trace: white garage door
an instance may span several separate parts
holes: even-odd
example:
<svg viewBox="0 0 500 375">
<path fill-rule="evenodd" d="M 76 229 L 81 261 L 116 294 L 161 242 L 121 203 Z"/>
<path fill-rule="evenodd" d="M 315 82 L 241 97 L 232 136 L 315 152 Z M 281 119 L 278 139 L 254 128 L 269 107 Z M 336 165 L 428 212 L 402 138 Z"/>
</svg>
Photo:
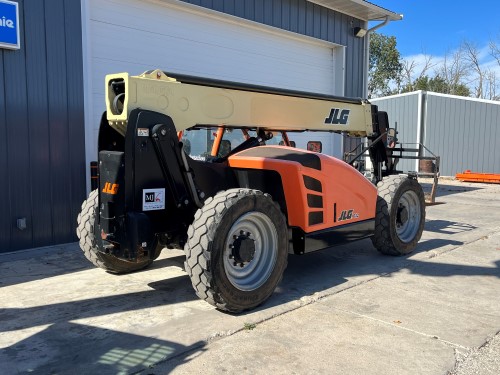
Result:
<svg viewBox="0 0 500 375">
<path fill-rule="evenodd" d="M 87 125 L 87 160 L 95 159 L 98 124 L 104 107 L 104 76 L 109 73 L 128 72 L 134 75 L 156 68 L 177 73 L 291 89 L 330 94 L 343 94 L 335 89 L 341 86 L 335 76 L 343 69 L 335 64 L 336 56 L 342 56 L 344 49 L 333 44 L 250 22 L 198 7 L 173 1 L 103 0 L 87 0 L 84 10 L 84 31 L 87 41 L 87 97 L 90 102 L 87 108 L 87 119 L 94 122 Z"/>
</svg>

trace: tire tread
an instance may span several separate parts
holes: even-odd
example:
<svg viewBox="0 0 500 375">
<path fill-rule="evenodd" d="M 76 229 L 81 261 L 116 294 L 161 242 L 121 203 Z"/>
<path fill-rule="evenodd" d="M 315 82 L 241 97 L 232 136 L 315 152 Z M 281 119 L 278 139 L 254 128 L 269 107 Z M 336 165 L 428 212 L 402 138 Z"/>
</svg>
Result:
<svg viewBox="0 0 500 375">
<path fill-rule="evenodd" d="M 238 306 L 230 305 L 219 291 L 216 285 L 212 282 L 213 277 L 211 265 L 211 246 L 213 229 L 217 226 L 221 215 L 233 205 L 240 197 L 252 195 L 256 196 L 263 195 L 262 191 L 240 188 L 235 188 L 220 192 L 205 201 L 205 205 L 196 212 L 195 219 L 188 229 L 188 240 L 185 247 L 186 258 L 185 265 L 185 269 L 191 279 L 196 295 L 201 299 L 211 304 L 219 309 L 231 312 L 239 312 L 243 310 Z M 268 196 L 270 202 L 275 208 L 281 212 L 279 205 Z M 281 273 L 278 284 L 282 277 Z"/>
<path fill-rule="evenodd" d="M 76 233 L 79 240 L 79 244 L 86 258 L 94 265 L 111 273 L 120 274 L 137 271 L 150 265 L 154 260 L 148 260 L 136 263 L 122 260 L 111 255 L 100 253 L 95 244 L 95 240 L 93 230 L 95 219 L 95 213 L 98 202 L 98 191 L 96 189 L 90 193 L 88 198 L 82 203 L 81 210 L 77 218 L 77 226 Z"/>
<path fill-rule="evenodd" d="M 390 215 L 393 202 L 397 192 L 400 186 L 407 181 L 413 188 L 417 188 L 414 184 L 418 184 L 418 194 L 421 201 L 421 205 L 425 206 L 424 196 L 420 186 L 415 180 L 411 180 L 405 175 L 392 175 L 384 178 L 377 184 L 378 192 L 376 207 L 375 224 L 375 232 L 371 239 L 374 246 L 380 252 L 385 255 L 398 256 L 405 255 L 413 251 L 421 236 L 425 219 L 425 208 L 423 211 L 421 227 L 414 239 L 405 249 L 397 247 L 394 240 L 391 235 L 391 219 Z"/>
</svg>

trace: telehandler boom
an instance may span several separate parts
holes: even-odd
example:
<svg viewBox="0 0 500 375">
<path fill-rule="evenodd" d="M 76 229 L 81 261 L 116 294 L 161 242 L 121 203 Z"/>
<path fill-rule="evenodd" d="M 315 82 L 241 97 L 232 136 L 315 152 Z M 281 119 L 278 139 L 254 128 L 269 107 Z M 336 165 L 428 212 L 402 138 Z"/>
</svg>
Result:
<svg viewBox="0 0 500 375">
<path fill-rule="evenodd" d="M 286 267 L 288 254 L 302 254 L 369 237 L 380 252 L 391 255 L 407 254 L 415 248 L 422 234 L 425 218 L 424 194 L 414 175 L 405 175 L 396 170 L 397 159 L 390 150 L 396 140 L 396 132 L 388 127 L 387 114 L 365 100 L 346 98 L 168 74 L 156 69 L 137 76 L 115 74 L 106 76 L 106 110 L 100 124 L 98 144 L 98 186 L 82 205 L 77 232 L 82 250 L 90 261 L 109 272 L 122 273 L 139 270 L 151 264 L 165 247 L 183 249 L 186 255 L 185 266 L 197 295 L 221 310 L 236 312 L 254 308 L 268 299 L 280 281 Z M 326 155 L 290 147 L 287 132 L 324 131 L 366 138 L 373 171 L 371 181 L 348 163 Z"/>
</svg>

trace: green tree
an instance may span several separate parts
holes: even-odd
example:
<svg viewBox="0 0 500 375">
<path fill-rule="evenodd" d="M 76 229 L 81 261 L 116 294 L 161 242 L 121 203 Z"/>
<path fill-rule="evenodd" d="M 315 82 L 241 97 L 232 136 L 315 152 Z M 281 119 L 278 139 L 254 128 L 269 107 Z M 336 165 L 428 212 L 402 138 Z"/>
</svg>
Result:
<svg viewBox="0 0 500 375">
<path fill-rule="evenodd" d="M 399 87 L 402 75 L 403 67 L 400 54 L 396 47 L 397 44 L 395 36 L 387 36 L 373 32 L 370 36 L 369 76 L 368 89 L 368 98 L 389 95 L 397 92 L 397 87 Z"/>
<path fill-rule="evenodd" d="M 454 85 L 450 85 L 444 78 L 442 78 L 439 74 L 434 77 L 430 77 L 426 75 L 420 77 L 415 80 L 412 85 L 408 85 L 403 88 L 401 92 L 408 92 L 416 90 L 420 90 L 433 92 L 446 94 L 450 94 L 467 97 L 470 96 L 470 90 L 466 85 L 459 83 Z"/>
<path fill-rule="evenodd" d="M 470 97 L 471 95 L 471 93 L 470 88 L 463 84 L 458 84 L 454 86 L 450 92 L 450 94 L 457 95 L 457 96 Z"/>
</svg>

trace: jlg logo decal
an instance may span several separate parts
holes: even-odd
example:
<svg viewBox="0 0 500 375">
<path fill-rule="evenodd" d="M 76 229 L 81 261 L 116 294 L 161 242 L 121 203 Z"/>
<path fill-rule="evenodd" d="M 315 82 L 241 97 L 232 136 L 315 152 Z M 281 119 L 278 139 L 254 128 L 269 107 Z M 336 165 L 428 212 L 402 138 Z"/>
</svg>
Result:
<svg viewBox="0 0 500 375">
<path fill-rule="evenodd" d="M 343 210 L 340 215 L 338 219 L 338 221 L 343 221 L 359 218 L 359 214 L 355 213 L 352 209 L 350 210 Z"/>
<path fill-rule="evenodd" d="M 329 115 L 325 120 L 325 124 L 342 125 L 346 125 L 348 122 L 350 111 L 351 110 L 346 109 L 332 108 Z"/>
<path fill-rule="evenodd" d="M 108 182 L 106 182 L 104 187 L 102 191 L 104 193 L 110 194 L 112 195 L 116 195 L 118 191 L 119 185 L 120 184 L 112 184 Z"/>
</svg>

